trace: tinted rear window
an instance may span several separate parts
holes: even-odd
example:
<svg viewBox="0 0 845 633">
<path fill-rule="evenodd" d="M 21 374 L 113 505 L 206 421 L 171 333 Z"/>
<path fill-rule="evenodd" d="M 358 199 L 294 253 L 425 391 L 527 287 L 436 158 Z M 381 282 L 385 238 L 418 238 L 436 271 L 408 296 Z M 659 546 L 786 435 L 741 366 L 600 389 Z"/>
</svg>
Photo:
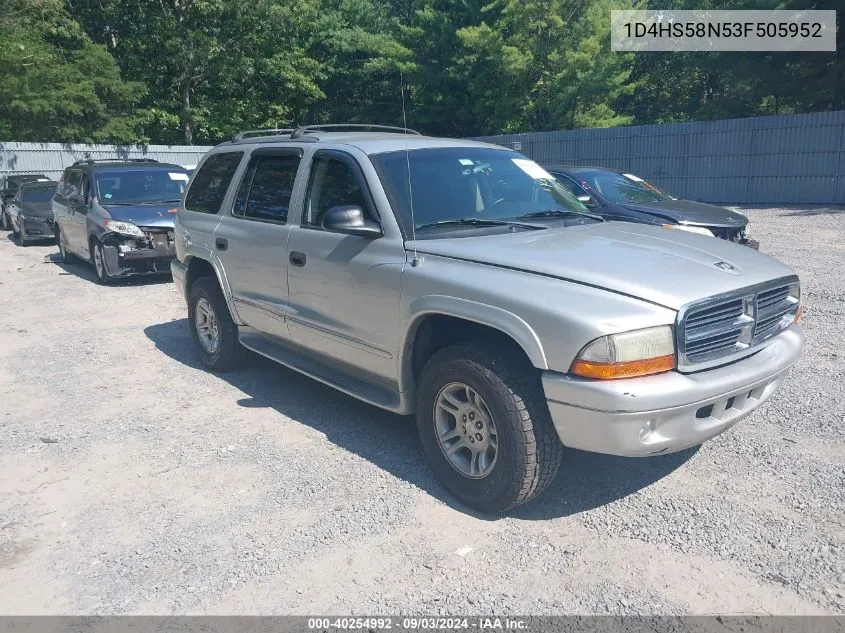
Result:
<svg viewBox="0 0 845 633">
<path fill-rule="evenodd" d="M 185 208 L 190 211 L 213 214 L 218 214 L 233 176 L 243 156 L 243 152 L 228 152 L 213 155 L 208 158 L 196 174 L 185 199 Z"/>
</svg>

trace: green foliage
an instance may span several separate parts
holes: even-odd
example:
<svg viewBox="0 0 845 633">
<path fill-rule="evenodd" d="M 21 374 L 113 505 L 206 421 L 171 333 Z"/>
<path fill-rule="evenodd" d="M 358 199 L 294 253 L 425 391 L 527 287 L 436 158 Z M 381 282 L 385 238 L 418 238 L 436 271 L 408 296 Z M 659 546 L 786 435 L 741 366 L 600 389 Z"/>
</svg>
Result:
<svg viewBox="0 0 845 633">
<path fill-rule="evenodd" d="M 116 63 L 103 47 L 95 45 L 75 21 L 66 14 L 59 3 L 49 0 L 13 0 L 0 17 L 0 96 L 0 138 L 36 141 L 74 141 L 126 143 L 144 141 L 140 128 L 146 113 L 137 107 L 145 91 L 143 84 L 123 81 Z"/>
<path fill-rule="evenodd" d="M 239 130 L 317 122 L 366 122 L 402 124 L 400 78 L 405 81 L 408 124 L 435 135 L 468 136 L 490 133 L 612 126 L 845 108 L 845 42 L 840 28 L 837 54 L 691 53 L 612 53 L 609 42 L 609 11 L 633 6 L 634 0 L 249 0 L 5 0 L 0 20 L 0 139 L 180 143 L 214 143 Z M 673 8 L 804 8 L 806 0 L 676 0 Z M 836 8 L 842 0 L 814 0 L 814 9 Z"/>
</svg>

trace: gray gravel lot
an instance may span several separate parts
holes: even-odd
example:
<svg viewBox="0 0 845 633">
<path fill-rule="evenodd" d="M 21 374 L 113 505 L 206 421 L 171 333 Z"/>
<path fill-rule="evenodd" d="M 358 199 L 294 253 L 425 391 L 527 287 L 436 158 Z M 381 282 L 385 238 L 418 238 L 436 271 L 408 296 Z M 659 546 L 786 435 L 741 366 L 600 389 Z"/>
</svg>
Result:
<svg viewBox="0 0 845 633">
<path fill-rule="evenodd" d="M 170 281 L 132 280 L 106 289 L 95 284 L 90 266 L 60 266 L 54 246 L 21 247 L 0 235 L 0 614 L 447 613 L 559 614 L 564 613 L 845 613 L 845 208 L 747 209 L 763 250 L 793 266 L 803 279 L 807 349 L 784 386 L 761 410 L 703 448 L 639 461 L 569 451 L 553 489 L 509 518 L 489 520 L 456 503 L 433 479 L 418 449 L 412 421 L 374 409 L 260 358 L 224 377 L 201 369 L 187 331 L 185 306 Z"/>
</svg>

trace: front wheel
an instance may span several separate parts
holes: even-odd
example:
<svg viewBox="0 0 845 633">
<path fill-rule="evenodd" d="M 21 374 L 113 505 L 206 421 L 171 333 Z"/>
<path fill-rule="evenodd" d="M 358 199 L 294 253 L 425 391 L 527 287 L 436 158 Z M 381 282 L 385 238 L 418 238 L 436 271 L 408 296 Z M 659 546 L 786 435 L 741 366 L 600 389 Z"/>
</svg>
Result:
<svg viewBox="0 0 845 633">
<path fill-rule="evenodd" d="M 452 346 L 437 352 L 426 364 L 421 374 L 417 407 L 417 425 L 423 449 L 437 476 L 450 491 L 467 504 L 485 512 L 501 513 L 522 504 L 538 495 L 552 483 L 559 467 L 563 449 L 552 423 L 536 369 L 516 353 L 503 352 L 483 343 Z"/>
<path fill-rule="evenodd" d="M 92 240 L 92 258 L 97 280 L 101 285 L 109 285 L 113 279 L 108 273 L 105 262 L 105 256 L 102 244 L 97 240 Z"/>
<path fill-rule="evenodd" d="M 224 296 L 215 278 L 208 276 L 196 280 L 190 288 L 188 305 L 189 311 L 189 325 L 193 339 L 198 348 L 202 362 L 213 371 L 224 372 L 234 368 L 238 363 L 240 356 L 240 344 L 238 340 L 237 327 L 232 319 Z"/>
</svg>

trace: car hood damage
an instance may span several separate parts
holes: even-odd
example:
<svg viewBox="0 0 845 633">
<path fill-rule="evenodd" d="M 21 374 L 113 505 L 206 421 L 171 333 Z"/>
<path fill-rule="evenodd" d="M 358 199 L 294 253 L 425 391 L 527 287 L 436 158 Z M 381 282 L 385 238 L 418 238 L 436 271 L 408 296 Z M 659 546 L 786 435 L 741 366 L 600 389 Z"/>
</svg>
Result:
<svg viewBox="0 0 845 633">
<path fill-rule="evenodd" d="M 119 221 L 131 222 L 137 226 L 169 228 L 173 228 L 177 203 L 142 205 L 132 205 L 102 204 L 103 208 L 108 212 L 112 219 Z"/>
<path fill-rule="evenodd" d="M 605 222 L 596 224 L 517 233 L 505 233 L 407 242 L 407 248 L 422 254 L 436 255 L 529 272 L 601 288 L 642 299 L 675 310 L 692 301 L 784 277 L 795 275 L 789 267 L 755 250 L 723 240 L 650 225 L 619 222 Z"/>
<path fill-rule="evenodd" d="M 667 200 L 643 204 L 636 204 L 628 203 L 620 205 L 627 209 L 658 216 L 677 222 L 705 226 L 736 228 L 744 228 L 749 221 L 744 215 L 718 206 L 687 200 Z"/>
</svg>

